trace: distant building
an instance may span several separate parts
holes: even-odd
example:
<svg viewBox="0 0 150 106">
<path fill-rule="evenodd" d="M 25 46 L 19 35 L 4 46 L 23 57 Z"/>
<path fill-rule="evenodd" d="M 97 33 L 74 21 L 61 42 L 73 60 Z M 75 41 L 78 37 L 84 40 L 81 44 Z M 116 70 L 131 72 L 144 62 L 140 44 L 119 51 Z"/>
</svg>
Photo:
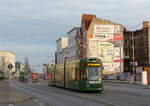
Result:
<svg viewBox="0 0 150 106">
<path fill-rule="evenodd" d="M 103 74 L 114 74 L 123 72 L 123 61 L 124 57 L 123 52 L 123 36 L 124 26 L 122 25 L 111 21 L 98 18 L 94 15 L 88 14 L 83 14 L 82 16 L 81 27 L 76 27 L 71 30 L 67 33 L 68 35 L 68 39 L 67 37 L 63 37 L 57 40 L 57 44 L 56 59 L 56 64 L 60 64 L 64 62 L 64 58 L 65 56 L 67 57 L 67 61 L 72 61 L 80 59 L 93 58 L 97 58 L 101 59 L 103 64 L 104 68 Z"/>
<path fill-rule="evenodd" d="M 149 23 L 148 21 L 144 21 L 143 24 L 143 28 L 135 31 L 129 31 L 125 30 L 124 33 L 124 59 L 125 57 L 124 62 L 125 60 L 124 65 L 124 71 L 127 72 L 133 73 L 133 64 L 135 64 L 135 68 L 137 67 L 150 65 L 150 28 Z M 134 62 L 133 59 L 133 48 L 134 50 Z"/>
<path fill-rule="evenodd" d="M 0 70 L 4 72 L 5 73 L 5 77 L 8 78 L 12 78 L 12 77 L 16 70 L 15 70 L 16 56 L 13 52 L 7 51 L 0 51 Z M 9 69 L 8 66 L 10 64 L 12 64 L 12 69 Z"/>
<path fill-rule="evenodd" d="M 51 62 L 47 65 L 50 66 L 54 66 L 55 64 L 55 60 L 54 60 L 50 61 Z"/>
<path fill-rule="evenodd" d="M 64 56 L 67 55 L 68 51 L 67 53 L 68 43 L 68 38 L 66 37 L 63 37 L 59 38 L 56 42 L 57 46 L 56 57 L 56 64 L 60 64 L 64 62 Z"/>
<path fill-rule="evenodd" d="M 23 64 L 20 62 L 16 62 L 16 70 L 15 77 L 19 78 L 20 77 L 20 73 L 23 72 L 24 68 L 23 70 Z"/>
<path fill-rule="evenodd" d="M 72 61 L 80 59 L 80 49 L 79 51 L 80 47 L 80 42 L 81 32 L 81 28 L 79 27 L 74 27 L 74 28 L 70 30 L 67 34 L 68 34 L 68 54 L 67 61 Z"/>
</svg>

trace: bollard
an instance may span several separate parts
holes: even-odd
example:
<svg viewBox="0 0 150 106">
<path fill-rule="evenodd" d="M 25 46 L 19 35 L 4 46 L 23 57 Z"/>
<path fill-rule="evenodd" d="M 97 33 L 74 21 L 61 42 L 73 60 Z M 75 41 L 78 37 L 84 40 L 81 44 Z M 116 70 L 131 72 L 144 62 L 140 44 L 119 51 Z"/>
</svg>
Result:
<svg viewBox="0 0 150 106">
<path fill-rule="evenodd" d="M 148 84 L 147 75 L 147 71 L 143 71 L 142 74 L 142 78 L 141 76 L 142 79 L 141 80 L 143 85 L 147 85 Z"/>
</svg>

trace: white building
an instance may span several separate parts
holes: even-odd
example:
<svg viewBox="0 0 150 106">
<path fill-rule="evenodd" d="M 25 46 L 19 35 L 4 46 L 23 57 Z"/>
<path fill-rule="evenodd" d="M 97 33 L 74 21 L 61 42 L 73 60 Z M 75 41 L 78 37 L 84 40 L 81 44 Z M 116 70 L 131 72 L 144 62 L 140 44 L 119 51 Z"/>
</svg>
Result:
<svg viewBox="0 0 150 106">
<path fill-rule="evenodd" d="M 13 52 L 7 51 L 0 51 L 0 70 L 4 72 L 6 78 L 12 78 L 12 73 L 15 72 L 15 66 L 16 60 L 16 56 Z M 10 64 L 12 64 L 12 69 L 9 69 L 8 66 Z"/>
<path fill-rule="evenodd" d="M 74 28 L 67 33 L 68 35 L 68 56 L 67 61 L 71 61 L 79 59 L 80 54 L 79 53 L 80 39 L 81 32 L 81 28 L 80 27 L 76 27 Z"/>
<path fill-rule="evenodd" d="M 64 59 L 64 56 L 67 52 L 68 42 L 68 38 L 66 37 L 62 37 L 60 38 L 56 41 L 57 45 L 56 58 L 56 63 L 59 64 L 63 63 Z"/>
</svg>

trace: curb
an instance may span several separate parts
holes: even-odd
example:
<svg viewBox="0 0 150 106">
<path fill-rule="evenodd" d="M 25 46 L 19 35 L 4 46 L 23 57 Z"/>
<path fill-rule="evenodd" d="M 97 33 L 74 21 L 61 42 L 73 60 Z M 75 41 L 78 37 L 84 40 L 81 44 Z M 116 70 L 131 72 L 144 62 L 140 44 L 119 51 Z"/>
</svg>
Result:
<svg viewBox="0 0 150 106">
<path fill-rule="evenodd" d="M 122 83 L 131 84 L 135 84 L 142 85 L 141 82 L 135 82 L 123 81 L 111 80 L 103 80 L 103 82 L 110 83 Z"/>
<path fill-rule="evenodd" d="M 32 99 L 32 97 L 29 97 L 24 99 L 11 101 L 10 100 L 9 104 L 14 104 L 24 102 L 28 101 Z"/>
</svg>

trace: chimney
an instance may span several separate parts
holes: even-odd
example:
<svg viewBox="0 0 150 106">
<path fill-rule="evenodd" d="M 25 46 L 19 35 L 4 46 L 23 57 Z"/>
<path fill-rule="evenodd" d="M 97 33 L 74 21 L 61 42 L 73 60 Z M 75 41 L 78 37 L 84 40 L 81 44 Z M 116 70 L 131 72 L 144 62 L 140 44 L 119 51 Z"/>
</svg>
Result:
<svg viewBox="0 0 150 106">
<path fill-rule="evenodd" d="M 149 21 L 144 21 L 143 24 L 143 28 L 148 28 L 149 26 Z"/>
</svg>

